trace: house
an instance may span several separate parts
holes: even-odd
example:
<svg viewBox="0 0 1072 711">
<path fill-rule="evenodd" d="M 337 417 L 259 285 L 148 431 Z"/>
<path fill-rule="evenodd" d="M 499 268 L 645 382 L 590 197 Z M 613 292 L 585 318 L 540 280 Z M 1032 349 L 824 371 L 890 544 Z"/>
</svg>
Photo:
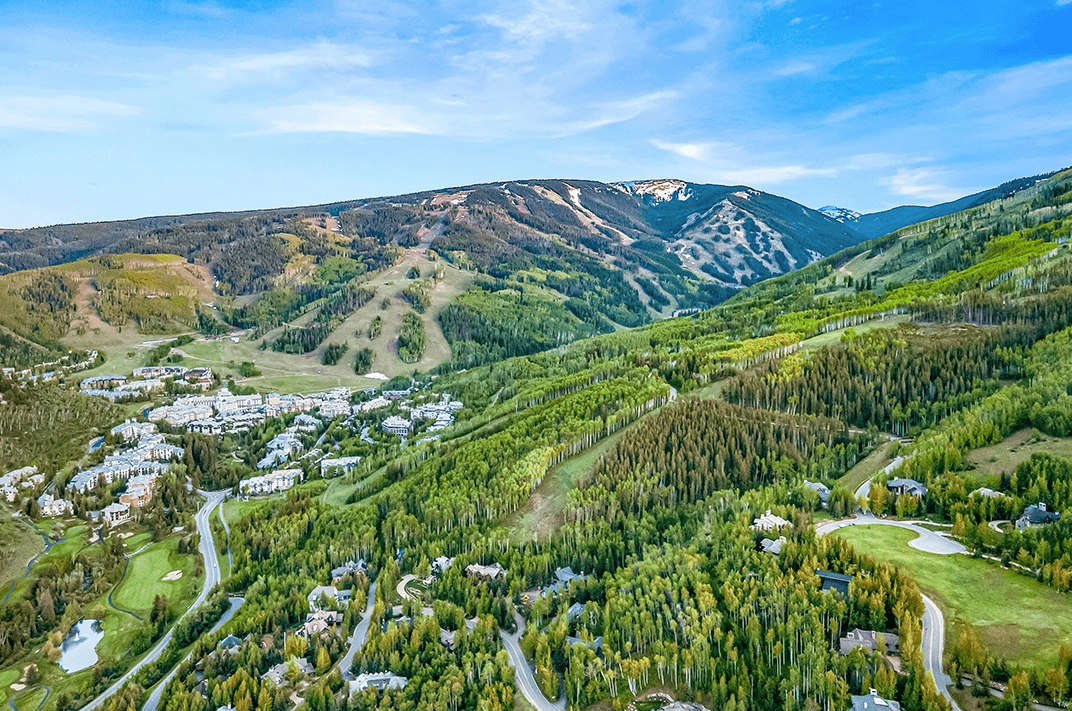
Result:
<svg viewBox="0 0 1072 711">
<path fill-rule="evenodd" d="M 0 488 L 0 494 L 2 494 L 4 498 L 7 502 L 13 502 L 16 500 L 18 493 L 17 489 L 14 486 L 6 485 Z"/>
<path fill-rule="evenodd" d="M 441 644 L 449 651 L 454 651 L 456 640 L 456 632 L 440 627 L 439 638 Z"/>
<path fill-rule="evenodd" d="M 331 574 L 333 583 L 348 574 L 366 573 L 367 569 L 367 564 L 362 558 L 356 561 L 352 560 L 348 561 L 341 566 L 332 569 Z"/>
<path fill-rule="evenodd" d="M 813 482 L 806 480 L 803 483 L 805 487 L 809 488 L 817 492 L 821 504 L 825 506 L 829 502 L 830 496 L 830 489 L 824 484 L 820 482 Z"/>
<path fill-rule="evenodd" d="M 286 673 L 290 664 L 294 663 L 300 672 L 304 675 L 309 675 L 313 674 L 314 670 L 313 666 L 304 658 L 293 658 L 287 662 L 278 664 L 270 668 L 261 678 L 270 680 L 277 686 L 283 685 L 286 681 Z"/>
<path fill-rule="evenodd" d="M 205 367 L 188 369 L 182 376 L 188 385 L 198 387 L 202 390 L 207 390 L 211 388 L 214 381 L 214 377 L 211 368 Z"/>
<path fill-rule="evenodd" d="M 385 419 L 381 426 L 382 431 L 389 434 L 394 434 L 404 436 L 409 434 L 412 426 L 410 421 L 398 416 L 392 415 Z"/>
<path fill-rule="evenodd" d="M 816 575 L 822 580 L 822 589 L 824 592 L 832 589 L 840 592 L 847 597 L 849 593 L 849 585 L 852 576 L 824 570 L 816 570 Z"/>
<path fill-rule="evenodd" d="M 575 602 L 567 609 L 567 618 L 569 622 L 573 622 L 581 618 L 586 611 L 586 607 L 583 603 Z"/>
<path fill-rule="evenodd" d="M 868 695 L 859 696 L 851 695 L 851 707 L 852 711 L 901 711 L 901 707 L 898 702 L 884 699 L 878 696 L 877 692 L 873 687 Z"/>
<path fill-rule="evenodd" d="M 151 423 L 140 423 L 129 419 L 109 430 L 112 435 L 125 441 L 136 441 L 147 435 L 156 433 L 156 426 Z"/>
<path fill-rule="evenodd" d="M 755 519 L 751 527 L 754 530 L 768 532 L 790 526 L 790 522 L 778 516 L 772 514 L 771 510 L 768 509 L 763 516 Z"/>
<path fill-rule="evenodd" d="M 378 396 L 377 397 L 362 403 L 355 408 L 361 413 L 365 413 L 384 408 L 390 404 L 388 400 L 382 397 Z"/>
<path fill-rule="evenodd" d="M 335 600 L 339 592 L 337 588 L 333 586 L 317 586 L 309 593 L 307 597 L 310 609 L 315 611 L 320 609 L 319 605 L 322 598 L 326 598 L 330 600 Z"/>
<path fill-rule="evenodd" d="M 898 478 L 894 478 L 887 482 L 886 487 L 890 493 L 896 496 L 905 495 L 915 496 L 922 499 L 926 497 L 928 489 L 921 483 L 912 479 Z"/>
<path fill-rule="evenodd" d="M 321 476 L 325 476 L 329 472 L 337 471 L 344 474 L 350 471 L 361 462 L 361 456 L 354 456 L 350 457 L 326 458 L 320 461 L 320 470 Z"/>
<path fill-rule="evenodd" d="M 1002 493 L 985 487 L 978 488 L 969 494 L 970 498 L 980 497 L 981 498 L 1000 498 L 1006 495 Z"/>
<path fill-rule="evenodd" d="M 860 648 L 873 652 L 880 648 L 880 640 L 884 642 L 887 653 L 893 655 L 900 655 L 900 641 L 898 636 L 894 634 L 882 633 L 870 630 L 853 629 L 839 640 L 839 651 L 841 655 L 848 655 L 853 649 Z"/>
<path fill-rule="evenodd" d="M 776 556 L 780 554 L 782 548 L 787 540 L 785 536 L 782 536 L 775 540 L 765 538 L 760 541 L 760 549 L 764 552 L 769 553 Z"/>
<path fill-rule="evenodd" d="M 467 575 L 492 579 L 506 576 L 506 570 L 499 564 L 497 563 L 487 566 L 475 563 L 466 567 L 465 571 Z"/>
<path fill-rule="evenodd" d="M 218 647 L 232 654 L 237 653 L 239 647 L 240 647 L 242 640 L 233 634 L 229 634 L 219 643 Z"/>
<path fill-rule="evenodd" d="M 574 573 L 571 567 L 560 567 L 555 570 L 555 575 L 556 581 L 546 588 L 541 591 L 541 596 L 554 596 L 565 590 L 572 581 L 577 580 L 586 580 L 586 575 Z"/>
<path fill-rule="evenodd" d="M 599 636 L 587 640 L 580 637 L 572 636 L 567 636 L 564 641 L 571 647 L 578 645 L 586 646 L 598 653 L 601 651 L 603 644 L 603 637 Z"/>
<path fill-rule="evenodd" d="M 105 507 L 102 512 L 104 521 L 111 527 L 117 526 L 127 522 L 130 518 L 130 505 L 122 503 L 112 503 Z"/>
<path fill-rule="evenodd" d="M 37 500 L 41 517 L 51 517 L 65 515 L 70 515 L 73 511 L 73 504 L 68 500 L 61 498 L 57 499 L 48 493 L 43 493 Z"/>
<path fill-rule="evenodd" d="M 433 572 L 438 576 L 442 576 L 451 565 L 453 562 L 453 558 L 443 556 L 439 556 L 433 560 L 431 567 Z"/>
<path fill-rule="evenodd" d="M 349 683 L 350 695 L 372 688 L 381 691 L 386 690 L 403 689 L 407 685 L 408 679 L 405 677 L 398 676 L 390 672 L 378 672 L 374 673 L 363 673 L 359 675 Z"/>
<path fill-rule="evenodd" d="M 1018 530 L 1022 531 L 1032 526 L 1046 525 L 1050 523 L 1057 522 L 1060 518 L 1059 512 L 1049 510 L 1046 503 L 1041 502 L 1027 506 L 1020 517 L 1016 522 L 1016 526 Z"/>
<path fill-rule="evenodd" d="M 296 634 L 307 639 L 320 634 L 341 623 L 343 619 L 343 613 L 328 610 L 318 611 L 307 614 L 305 623 L 298 630 Z"/>
</svg>

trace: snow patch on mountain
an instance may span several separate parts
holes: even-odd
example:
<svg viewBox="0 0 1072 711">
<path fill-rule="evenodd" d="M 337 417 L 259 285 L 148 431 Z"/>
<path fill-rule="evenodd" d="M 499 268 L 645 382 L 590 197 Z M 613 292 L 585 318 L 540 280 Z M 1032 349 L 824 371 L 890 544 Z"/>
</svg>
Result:
<svg viewBox="0 0 1072 711">
<path fill-rule="evenodd" d="M 828 206 L 820 207 L 817 211 L 838 222 L 845 223 L 856 219 L 860 217 L 861 213 L 850 209 L 829 205 Z"/>
<path fill-rule="evenodd" d="M 641 196 L 650 196 L 657 201 L 665 202 L 676 199 L 682 202 L 693 197 L 693 193 L 685 182 L 671 179 L 663 180 L 641 181 L 632 181 L 618 184 L 626 191 Z"/>
</svg>

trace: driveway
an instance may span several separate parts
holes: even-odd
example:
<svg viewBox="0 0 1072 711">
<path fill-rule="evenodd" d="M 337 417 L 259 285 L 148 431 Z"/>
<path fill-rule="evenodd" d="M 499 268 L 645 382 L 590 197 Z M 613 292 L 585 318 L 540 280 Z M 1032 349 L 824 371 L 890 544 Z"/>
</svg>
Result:
<svg viewBox="0 0 1072 711">
<path fill-rule="evenodd" d="M 917 533 L 918 537 L 909 542 L 908 546 L 921 551 L 941 555 L 961 554 L 967 553 L 967 549 L 958 542 L 912 522 L 882 519 L 870 514 L 863 514 L 847 520 L 829 521 L 820 524 L 815 528 L 819 536 L 846 527 L 856 525 L 880 525 L 891 526 L 906 529 Z"/>
<path fill-rule="evenodd" d="M 515 682 L 517 687 L 528 702 L 538 711 L 565 711 L 566 701 L 565 697 L 554 703 L 547 700 L 536 683 L 532 669 L 529 665 L 519 645 L 519 639 L 524 634 L 525 626 L 525 621 L 519 614 L 515 613 L 517 631 L 513 636 L 500 629 L 500 634 L 509 657 L 509 662 L 515 669 Z"/>
</svg>

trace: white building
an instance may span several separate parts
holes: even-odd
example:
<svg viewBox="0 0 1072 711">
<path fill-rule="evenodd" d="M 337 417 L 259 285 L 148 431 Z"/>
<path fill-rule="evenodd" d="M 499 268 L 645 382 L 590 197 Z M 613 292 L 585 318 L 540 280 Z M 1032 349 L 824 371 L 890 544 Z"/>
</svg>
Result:
<svg viewBox="0 0 1072 711">
<path fill-rule="evenodd" d="M 751 527 L 754 530 L 766 532 L 783 528 L 791 525 L 789 521 L 775 515 L 768 509 L 763 516 L 755 519 Z"/>
<path fill-rule="evenodd" d="M 73 503 L 63 498 L 56 499 L 50 493 L 43 493 L 37 500 L 40 510 L 41 517 L 51 517 L 71 514 L 73 511 Z"/>
<path fill-rule="evenodd" d="M 122 503 L 112 503 L 105 507 L 102 512 L 104 521 L 111 527 L 115 527 L 124 523 L 130 519 L 130 505 Z"/>
<path fill-rule="evenodd" d="M 265 495 L 287 490 L 293 487 L 295 482 L 303 480 L 303 472 L 299 469 L 286 469 L 240 481 L 239 488 L 240 494 L 248 496 Z"/>
<path fill-rule="evenodd" d="M 286 461 L 293 455 L 302 452 L 304 447 L 297 435 L 292 432 L 287 431 L 276 436 L 268 443 L 266 456 L 258 462 L 258 469 L 266 469 Z"/>
<path fill-rule="evenodd" d="M 412 426 L 410 421 L 400 417 L 392 415 L 385 419 L 381 426 L 382 431 L 386 433 L 405 436 L 409 434 Z"/>
<path fill-rule="evenodd" d="M 363 673 L 359 675 L 349 683 L 350 695 L 372 688 L 382 691 L 384 690 L 401 689 L 405 688 L 408 681 L 406 677 L 398 676 L 390 672 L 379 672 L 375 673 Z"/>
<path fill-rule="evenodd" d="M 328 458 L 321 460 L 320 465 L 321 476 L 334 469 L 338 469 L 345 473 L 350 471 L 361 461 L 361 457 L 357 456 L 352 457 Z"/>
</svg>

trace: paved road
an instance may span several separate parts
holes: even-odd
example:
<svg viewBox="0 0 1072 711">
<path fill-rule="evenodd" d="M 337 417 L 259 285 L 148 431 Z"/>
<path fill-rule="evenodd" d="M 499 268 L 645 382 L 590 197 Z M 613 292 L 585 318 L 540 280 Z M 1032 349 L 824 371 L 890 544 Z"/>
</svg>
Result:
<svg viewBox="0 0 1072 711">
<path fill-rule="evenodd" d="M 406 586 L 411 581 L 416 580 L 416 575 L 408 574 L 400 580 L 396 587 L 396 591 L 403 600 L 410 600 L 414 597 L 406 590 Z"/>
<path fill-rule="evenodd" d="M 221 504 L 230 491 L 207 492 L 198 490 L 206 498 L 206 502 L 196 514 L 195 519 L 200 538 L 199 547 L 205 566 L 205 578 L 202 590 L 190 607 L 186 614 L 200 606 L 206 599 L 211 589 L 220 582 L 220 573 L 216 549 L 209 523 L 211 512 Z M 91 711 L 114 694 L 144 666 L 158 659 L 171 640 L 174 625 L 164 635 L 153 649 L 100 695 L 83 707 L 82 711 Z"/>
<path fill-rule="evenodd" d="M 510 664 L 515 668 L 515 684 L 529 703 L 538 711 L 563 711 L 566 707 L 566 701 L 565 697 L 554 703 L 548 701 L 539 688 L 535 680 L 533 671 L 524 656 L 519 644 L 519 640 L 524 633 L 525 627 L 525 620 L 515 612 L 515 618 L 517 625 L 517 632 L 511 635 L 500 629 L 500 634 L 509 657 Z"/>
<path fill-rule="evenodd" d="M 933 675 L 938 691 L 948 699 L 954 711 L 962 711 L 948 693 L 947 688 L 951 681 L 943 669 L 943 657 L 945 640 L 944 619 L 940 609 L 929 597 L 921 594 L 924 605 L 924 612 L 921 624 L 921 647 L 925 669 Z M 966 549 L 960 544 L 913 523 L 880 519 L 868 514 L 848 520 L 822 522 L 816 528 L 817 534 L 822 535 L 847 526 L 856 525 L 885 525 L 908 529 L 918 533 L 919 537 L 909 542 L 909 545 L 919 550 L 942 555 L 966 553 Z"/>
<path fill-rule="evenodd" d="M 373 611 L 375 604 L 375 594 L 377 583 L 373 582 L 369 587 L 366 608 L 351 637 L 349 649 L 339 663 L 344 680 L 350 681 L 354 676 L 351 672 L 354 658 L 361 649 L 366 641 Z"/>
<path fill-rule="evenodd" d="M 921 594 L 924 605 L 924 611 L 921 627 L 921 645 L 925 668 L 933 677 L 938 690 L 951 704 L 953 711 L 961 711 L 956 702 L 947 691 L 947 687 L 952 683 L 952 679 L 943 671 L 943 656 L 945 640 L 944 619 L 941 610 L 929 597 Z"/>
<path fill-rule="evenodd" d="M 871 514 L 857 515 L 852 519 L 823 522 L 816 527 L 817 533 L 822 535 L 841 528 L 854 525 L 883 525 L 903 528 L 919 534 L 917 538 L 909 542 L 909 546 L 922 551 L 942 555 L 966 553 L 967 549 L 959 543 L 938 533 L 911 522 L 884 519 L 878 518 Z"/>
<path fill-rule="evenodd" d="M 176 665 L 153 689 L 149 697 L 143 706 L 141 711 L 155 711 L 158 707 L 164 690 L 173 677 L 178 672 L 179 665 Z M 219 620 L 205 635 L 211 635 L 218 631 L 223 625 L 230 621 L 244 602 L 243 598 L 233 596 L 229 598 L 230 606 Z M 188 655 L 183 661 L 189 658 L 189 653 Z"/>
</svg>

